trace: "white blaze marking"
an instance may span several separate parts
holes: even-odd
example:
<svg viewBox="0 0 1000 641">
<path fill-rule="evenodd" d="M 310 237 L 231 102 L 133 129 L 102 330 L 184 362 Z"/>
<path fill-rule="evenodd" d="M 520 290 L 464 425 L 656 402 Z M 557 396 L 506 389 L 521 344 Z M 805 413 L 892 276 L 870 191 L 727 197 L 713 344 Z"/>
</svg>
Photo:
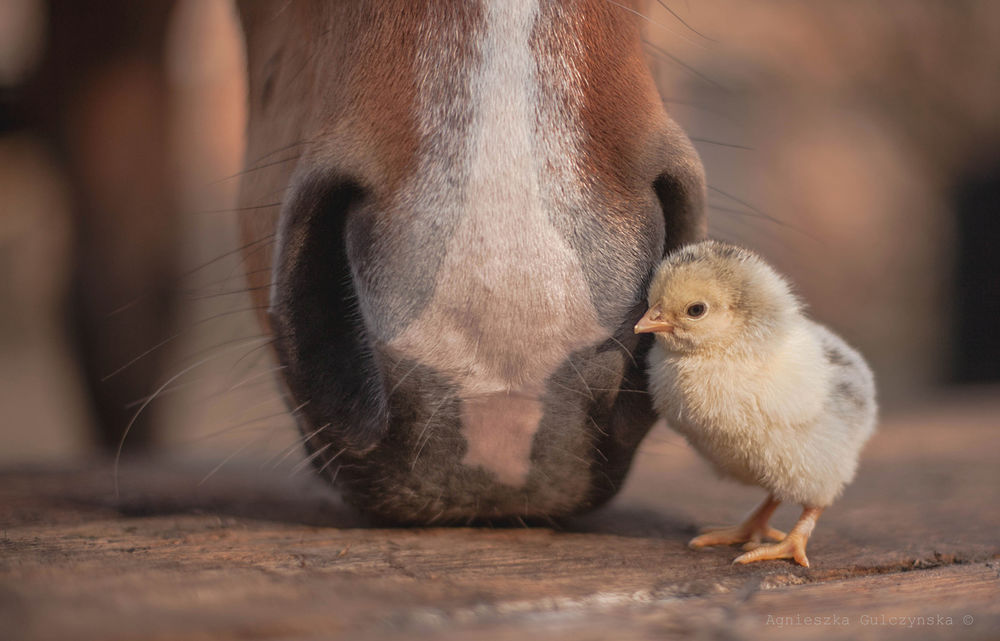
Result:
<svg viewBox="0 0 1000 641">
<path fill-rule="evenodd" d="M 529 471 L 531 446 L 542 415 L 543 384 L 572 350 L 606 339 L 609 333 L 598 324 L 585 277 L 575 253 L 548 222 L 549 203 L 568 200 L 566 178 L 578 148 L 565 120 L 544 114 L 560 108 L 539 103 L 546 97 L 538 89 L 537 62 L 528 42 L 538 13 L 537 1 L 494 0 L 486 4 L 485 30 L 478 44 L 482 67 L 472 71 L 471 86 L 474 119 L 469 138 L 461 143 L 467 180 L 463 191 L 445 187 L 454 176 L 425 175 L 435 165 L 425 161 L 418 172 L 417 199 L 438 208 L 420 215 L 461 215 L 461 221 L 451 237 L 430 304 L 390 346 L 450 376 L 461 389 L 463 432 L 469 446 L 463 463 L 485 468 L 509 485 L 522 485 Z"/>
</svg>

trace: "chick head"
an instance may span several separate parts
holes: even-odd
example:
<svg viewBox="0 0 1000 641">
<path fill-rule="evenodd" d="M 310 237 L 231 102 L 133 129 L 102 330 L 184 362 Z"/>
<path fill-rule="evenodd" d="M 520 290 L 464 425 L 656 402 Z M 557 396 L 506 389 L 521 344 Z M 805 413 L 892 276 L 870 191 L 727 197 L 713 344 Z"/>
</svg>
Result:
<svg viewBox="0 0 1000 641">
<path fill-rule="evenodd" d="M 652 333 L 672 352 L 693 352 L 701 350 L 726 350 L 738 346 L 751 348 L 778 335 L 799 314 L 799 304 L 785 280 L 758 256 L 749 250 L 715 241 L 706 241 L 682 247 L 669 254 L 656 270 L 651 283 L 648 296 L 649 309 L 635 327 L 635 333 Z"/>
</svg>

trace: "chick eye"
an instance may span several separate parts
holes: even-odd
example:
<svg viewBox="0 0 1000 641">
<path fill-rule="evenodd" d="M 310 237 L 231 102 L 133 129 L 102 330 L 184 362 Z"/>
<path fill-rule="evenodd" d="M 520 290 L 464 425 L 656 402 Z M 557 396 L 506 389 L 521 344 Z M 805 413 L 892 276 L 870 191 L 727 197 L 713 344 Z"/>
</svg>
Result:
<svg viewBox="0 0 1000 641">
<path fill-rule="evenodd" d="M 702 302 L 695 302 L 688 306 L 685 311 L 688 317 L 693 318 L 701 318 L 707 311 L 707 305 Z"/>
</svg>

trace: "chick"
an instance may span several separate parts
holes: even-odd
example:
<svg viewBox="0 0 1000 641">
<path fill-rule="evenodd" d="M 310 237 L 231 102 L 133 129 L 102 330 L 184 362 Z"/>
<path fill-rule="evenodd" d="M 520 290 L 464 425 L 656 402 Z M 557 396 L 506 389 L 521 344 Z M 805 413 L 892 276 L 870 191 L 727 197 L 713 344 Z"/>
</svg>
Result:
<svg viewBox="0 0 1000 641">
<path fill-rule="evenodd" d="M 745 249 L 713 241 L 684 246 L 667 256 L 654 275 L 648 297 L 650 308 L 634 328 L 636 333 L 653 332 L 656 339 L 648 360 L 650 393 L 658 413 L 724 476 L 767 489 L 769 496 L 741 525 L 705 531 L 688 543 L 692 547 L 742 543 L 747 552 L 734 559 L 734 564 L 788 557 L 807 567 L 806 544 L 822 511 L 832 503 L 855 474 L 860 450 L 875 429 L 877 411 L 873 375 L 860 354 L 826 328 L 806 318 L 787 282 L 757 255 Z M 802 515 L 787 536 L 767 523 L 783 500 L 803 505 Z M 764 538 L 778 543 L 761 544 Z"/>
</svg>

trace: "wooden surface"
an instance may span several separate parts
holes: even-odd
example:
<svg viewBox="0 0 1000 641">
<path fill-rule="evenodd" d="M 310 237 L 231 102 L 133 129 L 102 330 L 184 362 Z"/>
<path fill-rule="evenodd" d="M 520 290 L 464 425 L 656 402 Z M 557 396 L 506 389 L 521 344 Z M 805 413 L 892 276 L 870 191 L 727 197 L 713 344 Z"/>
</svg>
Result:
<svg viewBox="0 0 1000 641">
<path fill-rule="evenodd" d="M 810 569 L 776 561 L 734 568 L 735 547 L 692 552 L 684 545 L 699 525 L 736 521 L 761 498 L 761 492 L 716 479 L 676 436 L 659 428 L 644 446 L 625 492 L 604 510 L 551 529 L 375 529 L 307 474 L 292 475 L 248 462 L 228 464 L 200 486 L 199 481 L 213 466 L 184 461 L 126 461 L 120 474 L 121 495 L 115 499 L 110 465 L 102 463 L 52 470 L 9 470 L 0 474 L 0 639 L 105 640 L 128 639 L 522 639 L 810 638 L 1000 639 L 1000 398 L 988 393 L 951 399 L 886 421 L 865 453 L 858 479 L 821 519 L 809 547 Z M 789 527 L 798 511 L 789 505 L 778 511 L 776 525 Z"/>
</svg>

